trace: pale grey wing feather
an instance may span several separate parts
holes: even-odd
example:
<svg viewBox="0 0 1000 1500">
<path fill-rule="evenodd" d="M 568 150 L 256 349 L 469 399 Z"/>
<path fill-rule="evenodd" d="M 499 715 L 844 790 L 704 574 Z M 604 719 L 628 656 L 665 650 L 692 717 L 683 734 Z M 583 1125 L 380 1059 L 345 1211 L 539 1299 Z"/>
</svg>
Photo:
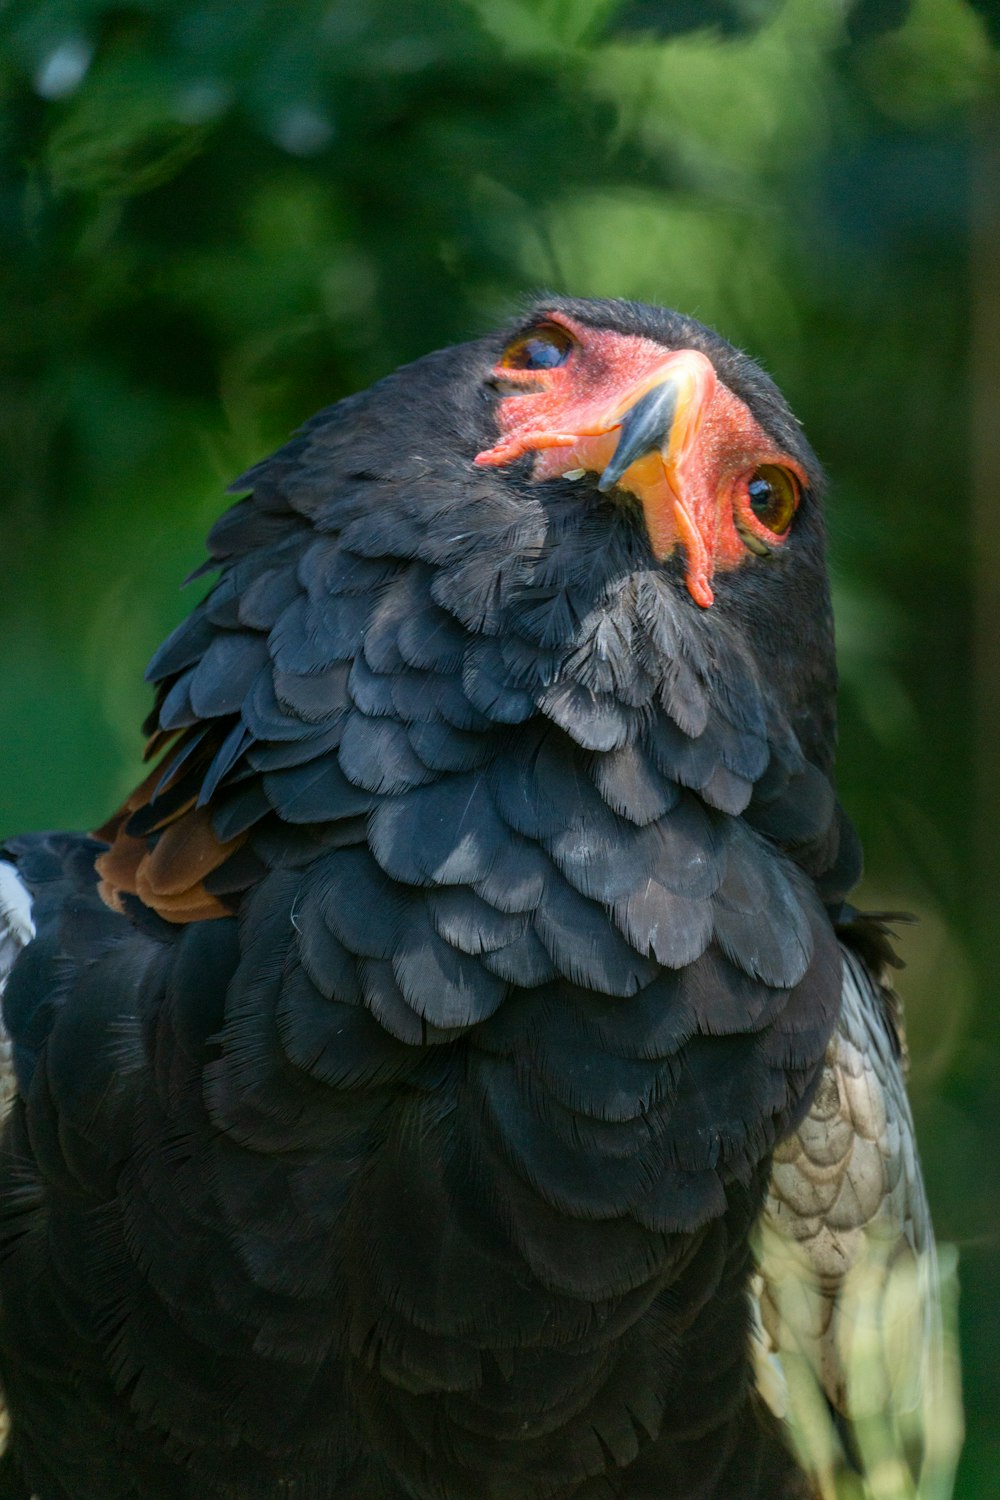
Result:
<svg viewBox="0 0 1000 1500">
<path fill-rule="evenodd" d="M 844 947 L 842 1009 L 810 1112 L 797 1131 L 778 1146 L 759 1239 L 756 1296 L 758 1388 L 774 1412 L 789 1423 L 796 1448 L 824 1500 L 847 1493 L 877 1500 L 946 1498 L 961 1434 L 955 1361 L 943 1338 L 938 1263 L 905 1084 L 905 1058 L 896 999 L 888 985 L 873 977 L 857 954 Z M 853 1489 L 838 1489 L 839 1475 L 854 1470 Z"/>
</svg>

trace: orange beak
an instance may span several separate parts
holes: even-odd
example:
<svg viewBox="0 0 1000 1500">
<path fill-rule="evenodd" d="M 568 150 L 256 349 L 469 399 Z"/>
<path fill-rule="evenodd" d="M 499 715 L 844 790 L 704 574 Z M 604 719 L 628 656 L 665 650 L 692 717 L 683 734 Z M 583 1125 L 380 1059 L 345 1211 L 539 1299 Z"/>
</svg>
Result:
<svg viewBox="0 0 1000 1500">
<path fill-rule="evenodd" d="M 653 384 L 628 406 L 620 421 L 616 448 L 597 485 L 603 494 L 618 486 L 636 495 L 641 502 L 653 553 L 660 561 L 671 552 L 677 539 L 685 546 L 687 587 L 696 603 L 707 608 L 714 600 L 711 588 L 714 500 L 707 511 L 694 460 L 704 417 L 715 393 L 716 373 L 710 361 L 697 351 L 683 350 L 669 356 Z"/>
</svg>

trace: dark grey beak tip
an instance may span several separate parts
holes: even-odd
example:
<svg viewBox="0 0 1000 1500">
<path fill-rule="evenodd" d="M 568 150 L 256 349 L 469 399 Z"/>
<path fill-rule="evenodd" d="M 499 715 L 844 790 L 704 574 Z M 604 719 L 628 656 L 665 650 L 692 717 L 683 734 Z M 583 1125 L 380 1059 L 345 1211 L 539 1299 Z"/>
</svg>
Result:
<svg viewBox="0 0 1000 1500">
<path fill-rule="evenodd" d="M 629 467 L 640 458 L 653 451 L 662 449 L 666 445 L 672 428 L 677 406 L 677 388 L 674 380 L 666 380 L 643 395 L 625 415 L 621 424 L 619 440 L 612 458 L 599 479 L 597 488 L 602 493 L 606 493 L 615 486 Z"/>
</svg>

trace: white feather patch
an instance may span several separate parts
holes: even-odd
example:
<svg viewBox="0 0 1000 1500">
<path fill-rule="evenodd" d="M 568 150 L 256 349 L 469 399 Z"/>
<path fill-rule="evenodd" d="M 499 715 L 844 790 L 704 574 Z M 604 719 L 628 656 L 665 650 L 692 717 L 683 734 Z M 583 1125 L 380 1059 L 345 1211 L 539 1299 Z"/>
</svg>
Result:
<svg viewBox="0 0 1000 1500">
<path fill-rule="evenodd" d="M 15 867 L 8 862 L 0 861 L 0 1002 L 2 1000 L 7 980 L 19 953 L 31 940 L 35 934 L 30 893 L 21 880 Z M 16 1089 L 10 1040 L 5 1027 L 0 1019 L 0 1122 L 5 1118 L 13 1101 Z"/>
<path fill-rule="evenodd" d="M 35 935 L 30 894 L 13 865 L 0 860 L 0 1003 L 3 998 L 6 983 L 18 955 Z M 0 1124 L 7 1117 L 16 1093 L 16 1080 L 14 1072 L 11 1042 L 2 1018 L 0 1007 Z M 5 1451 L 9 1440 L 10 1422 L 6 1406 L 0 1393 L 0 1455 Z"/>
<path fill-rule="evenodd" d="M 35 935 L 30 893 L 21 880 L 15 867 L 6 861 L 0 861 L 0 982 L 5 980 L 18 953 Z"/>
</svg>

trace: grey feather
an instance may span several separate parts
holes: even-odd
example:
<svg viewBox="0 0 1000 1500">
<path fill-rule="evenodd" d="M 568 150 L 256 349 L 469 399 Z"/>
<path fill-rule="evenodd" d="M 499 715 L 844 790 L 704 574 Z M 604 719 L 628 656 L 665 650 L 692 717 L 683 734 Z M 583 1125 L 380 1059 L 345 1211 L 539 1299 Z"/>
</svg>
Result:
<svg viewBox="0 0 1000 1500">
<path fill-rule="evenodd" d="M 758 1388 L 776 1415 L 788 1422 L 799 1457 L 824 1500 L 835 1500 L 839 1475 L 853 1469 L 865 1500 L 895 1500 L 895 1496 L 951 1493 L 940 1472 L 954 1461 L 954 1430 L 947 1445 L 938 1440 L 946 1410 L 960 1429 L 956 1369 L 943 1332 L 938 1261 L 905 1086 L 905 1053 L 897 1026 L 897 999 L 851 949 L 843 947 L 842 1010 L 809 1115 L 776 1150 L 765 1214 L 759 1227 L 759 1271 L 754 1283 Z M 886 1441 L 894 1463 L 885 1465 Z"/>
</svg>

